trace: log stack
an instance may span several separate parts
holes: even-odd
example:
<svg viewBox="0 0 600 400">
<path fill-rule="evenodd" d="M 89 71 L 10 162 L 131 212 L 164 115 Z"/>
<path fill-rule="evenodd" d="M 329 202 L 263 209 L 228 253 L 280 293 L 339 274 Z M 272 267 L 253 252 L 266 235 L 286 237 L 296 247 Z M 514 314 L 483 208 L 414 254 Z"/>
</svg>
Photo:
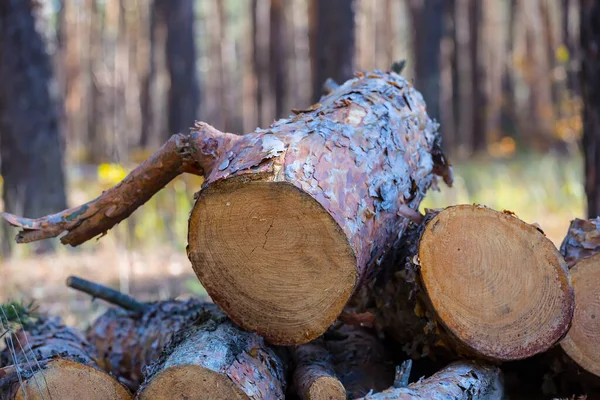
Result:
<svg viewBox="0 0 600 400">
<path fill-rule="evenodd" d="M 182 398 L 301 399 L 340 398 L 409 399 L 415 398 L 498 399 L 506 395 L 502 377 L 503 365 L 556 351 L 558 343 L 580 366 L 596 374 L 584 358 L 595 352 L 582 347 L 582 337 L 594 344 L 595 286 L 578 283 L 597 260 L 582 257 L 594 241 L 588 238 L 578 255 L 561 254 L 537 226 L 525 223 L 508 211 L 496 211 L 480 205 L 458 205 L 420 215 L 419 206 L 427 191 L 441 178 L 450 186 L 452 172 L 442 152 L 438 125 L 428 117 L 422 96 L 398 73 L 374 71 L 335 86 L 316 104 L 245 136 L 221 132 L 204 123 L 197 123 L 189 134 L 177 134 L 116 186 L 86 204 L 35 220 L 2 213 L 7 222 L 22 229 L 16 241 L 24 243 L 65 234 L 60 241 L 75 246 L 104 233 L 127 217 L 177 175 L 188 172 L 205 177 L 190 215 L 187 251 L 191 265 L 215 304 L 172 300 L 148 304 L 89 285 L 70 284 L 120 306 L 99 318 L 88 331 L 88 339 L 95 352 L 93 362 L 144 399 Z M 569 271 L 565 257 L 580 262 Z M 566 240 L 573 249 L 576 241 Z"/>
</svg>

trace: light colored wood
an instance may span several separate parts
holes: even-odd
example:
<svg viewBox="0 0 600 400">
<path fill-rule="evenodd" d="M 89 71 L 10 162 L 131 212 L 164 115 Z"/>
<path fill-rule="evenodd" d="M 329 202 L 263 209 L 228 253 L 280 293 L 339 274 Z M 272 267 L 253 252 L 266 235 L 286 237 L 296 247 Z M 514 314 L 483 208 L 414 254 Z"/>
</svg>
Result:
<svg viewBox="0 0 600 400">
<path fill-rule="evenodd" d="M 523 222 L 508 212 L 500 212 L 478 205 L 461 205 L 444 209 L 427 224 L 419 245 L 419 258 L 422 281 L 433 310 L 444 328 L 467 349 L 488 358 L 503 360 L 522 359 L 546 350 L 555 344 L 567 331 L 573 314 L 573 289 L 565 261 L 552 243 L 535 227 Z"/>
<path fill-rule="evenodd" d="M 138 397 L 141 400 L 172 400 L 176 399 L 197 400 L 226 399 L 236 400 L 237 399 L 248 399 L 250 398 L 240 391 L 232 381 L 224 375 L 203 367 L 196 365 L 182 365 L 169 368 L 161 372 L 151 380 L 147 387 L 142 391 Z M 202 390 L 198 390 L 201 386 Z"/>
<path fill-rule="evenodd" d="M 46 368 L 36 373 L 24 383 L 24 391 L 20 388 L 15 397 L 16 400 L 42 400 L 46 399 L 77 400 L 120 400 L 132 398 L 127 390 L 113 378 L 104 372 L 86 365 L 65 359 L 58 359 L 47 364 Z"/>
<path fill-rule="evenodd" d="M 347 398 L 345 389 L 339 380 L 333 377 L 327 376 L 323 376 L 316 379 L 311 385 L 307 395 L 304 399 L 309 400 L 344 400 Z"/>
<path fill-rule="evenodd" d="M 578 262 L 570 271 L 575 291 L 575 310 L 572 325 L 566 336 L 561 342 L 561 346 L 568 356 L 582 368 L 595 375 L 600 376 L 600 253 Z"/>
<path fill-rule="evenodd" d="M 348 299 L 356 283 L 356 259 L 345 236 L 328 212 L 314 199 L 292 185 L 281 182 L 229 179 L 214 184 L 203 190 L 190 217 L 189 238 L 190 258 L 197 274 L 211 296 L 235 322 L 251 331 L 265 332 L 265 338 L 277 344 L 292 344 L 302 342 L 318 335 L 334 322 L 340 310 Z"/>
</svg>

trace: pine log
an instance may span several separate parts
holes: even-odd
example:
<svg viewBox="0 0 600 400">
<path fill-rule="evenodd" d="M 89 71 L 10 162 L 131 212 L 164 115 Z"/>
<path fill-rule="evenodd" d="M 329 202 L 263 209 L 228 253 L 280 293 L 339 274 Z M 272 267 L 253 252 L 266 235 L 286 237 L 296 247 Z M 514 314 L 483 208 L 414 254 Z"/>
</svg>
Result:
<svg viewBox="0 0 600 400">
<path fill-rule="evenodd" d="M 410 384 L 405 388 L 390 388 L 382 392 L 368 395 L 363 398 L 366 400 L 415 400 L 419 399 L 438 400 L 504 400 L 504 392 L 501 372 L 499 368 L 470 362 L 461 361 L 452 364 L 428 378 L 421 381 Z"/>
<path fill-rule="evenodd" d="M 335 373 L 342 383 L 349 399 L 356 399 L 365 395 L 371 391 L 381 391 L 391 386 L 394 381 L 394 362 L 390 353 L 376 336 L 375 332 L 371 329 L 347 325 L 335 325 L 328 330 L 324 336 L 326 348 L 331 355 Z"/>
<path fill-rule="evenodd" d="M 297 346 L 291 349 L 294 370 L 293 375 L 293 392 L 302 400 L 318 400 L 323 399 L 338 400 L 345 400 L 347 397 L 345 388 L 335 374 L 332 357 L 326 348 L 323 339 L 318 339 L 309 343 Z"/>
<path fill-rule="evenodd" d="M 68 231 L 60 240 L 66 244 L 77 245 L 105 232 L 129 215 L 177 175 L 186 172 L 204 175 L 205 179 L 189 219 L 188 254 L 198 278 L 214 301 L 241 327 L 261 335 L 274 344 L 293 345 L 305 343 L 321 335 L 335 320 L 351 295 L 376 269 L 388 251 L 402 241 L 404 229 L 438 174 L 450 185 L 451 172 L 440 149 L 441 141 L 436 124 L 427 116 L 422 96 L 400 74 L 375 71 L 346 82 L 308 109 L 294 111 L 297 115 L 277 121 L 269 127 L 241 136 L 221 132 L 203 123 L 198 123 L 188 135 L 176 134 L 153 156 L 134 170 L 119 184 L 89 203 L 44 218 L 28 219 L 4 213 L 4 219 L 23 230 L 17 236 L 17 242 L 28 242 L 55 236 Z"/>
<path fill-rule="evenodd" d="M 561 246 L 561 251 L 571 267 L 570 271 L 574 286 L 575 294 L 575 310 L 572 325 L 565 337 L 561 342 L 561 347 L 570 359 L 586 371 L 600 378 L 600 349 L 598 345 L 600 340 L 600 218 L 589 220 L 576 219 L 572 221 L 567 234 Z M 585 379 L 588 381 L 592 381 L 596 388 L 600 387 L 599 379 Z M 563 366 L 563 370 L 568 369 Z"/>
<path fill-rule="evenodd" d="M 25 329 L 21 329 L 13 333 L 6 333 L 5 338 L 6 347 L 0 355 L 0 399 L 86 399 L 94 400 L 131 399 L 131 393 L 115 379 L 100 369 L 95 362 L 95 349 L 87 342 L 82 334 L 72 328 L 64 326 L 58 319 L 40 319 Z"/>
<path fill-rule="evenodd" d="M 133 392 L 137 391 L 143 380 L 143 370 L 158 358 L 167 344 L 176 332 L 191 324 L 205 313 L 208 305 L 198 300 L 191 299 L 186 301 L 169 300 L 152 303 L 144 303 L 145 307 L 142 312 L 134 312 L 116 308 L 110 309 L 96 320 L 88 330 L 87 335 L 88 341 L 98 349 L 98 365 L 115 376 L 123 384 Z"/>
<path fill-rule="evenodd" d="M 429 213 L 420 225 L 413 226 L 399 250 L 397 261 L 383 271 L 370 286 L 364 288 L 352 302 L 355 308 L 372 312 L 375 316 L 375 328 L 404 344 L 403 350 L 414 359 L 426 356 L 435 356 L 444 359 L 461 355 L 498 361 L 518 360 L 546 351 L 565 335 L 571 323 L 574 308 L 573 287 L 564 259 L 554 246 L 537 227 L 525 223 L 509 212 L 500 212 L 478 205 L 460 205 Z"/>
<path fill-rule="evenodd" d="M 171 399 L 176 398 L 191 399 L 283 399 L 286 387 L 285 370 L 283 362 L 276 350 L 266 345 L 260 336 L 238 329 L 222 312 L 207 313 L 192 325 L 185 328 L 178 332 L 166 348 L 158 361 L 148 368 L 148 374 L 138 393 L 138 399 L 143 400 Z"/>
</svg>

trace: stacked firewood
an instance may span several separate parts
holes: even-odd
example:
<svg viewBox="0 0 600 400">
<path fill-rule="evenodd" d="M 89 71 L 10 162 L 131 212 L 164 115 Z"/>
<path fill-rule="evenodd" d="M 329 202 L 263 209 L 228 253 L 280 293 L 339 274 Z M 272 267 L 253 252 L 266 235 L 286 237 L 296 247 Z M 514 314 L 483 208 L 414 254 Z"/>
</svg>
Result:
<svg viewBox="0 0 600 400">
<path fill-rule="evenodd" d="M 560 252 L 536 225 L 527 224 L 508 211 L 496 211 L 480 205 L 458 205 L 421 214 L 418 210 L 427 190 L 436 185 L 438 176 L 451 186 L 452 172 L 442 152 L 438 125 L 427 117 L 422 96 L 398 73 L 373 71 L 338 85 L 331 84 L 319 103 L 247 135 L 226 134 L 200 122 L 187 134 L 177 134 L 119 184 L 87 204 L 35 220 L 2 214 L 6 221 L 21 228 L 17 242 L 29 242 L 65 234 L 60 241 L 75 246 L 103 233 L 128 216 L 177 175 L 186 172 L 205 176 L 189 220 L 188 253 L 193 269 L 215 304 L 205 304 L 196 300 L 144 303 L 77 278 L 69 279 L 69 285 L 119 305 L 94 322 L 86 336 L 61 334 L 67 328 L 57 322 L 43 330 L 45 319 L 7 336 L 13 345 L 1 360 L 0 389 L 6 398 L 127 398 L 134 392 L 139 399 L 286 399 L 494 399 L 595 393 L 600 355 L 597 344 L 596 307 L 600 308 L 594 253 L 600 248 L 600 234 L 595 221 L 574 221 Z M 49 348 L 32 358 L 27 343 Z"/>
</svg>

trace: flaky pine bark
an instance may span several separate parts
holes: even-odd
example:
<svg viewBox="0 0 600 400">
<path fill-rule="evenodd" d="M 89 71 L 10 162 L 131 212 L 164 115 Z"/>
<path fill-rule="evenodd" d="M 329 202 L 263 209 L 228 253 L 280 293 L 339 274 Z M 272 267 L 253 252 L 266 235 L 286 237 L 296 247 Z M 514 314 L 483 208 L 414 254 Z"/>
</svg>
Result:
<svg viewBox="0 0 600 400">
<path fill-rule="evenodd" d="M 375 327 L 404 345 L 403 350 L 413 359 L 431 355 L 453 358 L 459 355 L 502 361 L 522 359 L 546 351 L 564 336 L 571 322 L 574 307 L 573 288 L 566 264 L 556 248 L 537 227 L 524 223 L 509 212 L 498 212 L 478 205 L 460 205 L 429 213 L 420 225 L 415 225 L 405 236 L 405 240 L 399 249 L 397 261 L 384 269 L 370 286 L 364 286 L 353 301 L 353 306 L 361 311 L 371 311 L 375 316 Z"/>
<path fill-rule="evenodd" d="M 419 399 L 440 400 L 500 400 L 504 399 L 504 393 L 501 370 L 497 367 L 482 365 L 476 363 L 461 361 L 452 364 L 428 378 L 411 384 L 404 388 L 391 388 L 382 392 L 365 396 L 364 400 L 415 400 Z"/>
<path fill-rule="evenodd" d="M 577 262 L 590 257 L 600 252 L 600 218 L 596 218 L 588 220 L 578 219 L 571 221 L 568 231 L 561 245 L 560 250 L 564 257 L 569 267 L 574 266 Z"/>
<path fill-rule="evenodd" d="M 158 361 L 149 367 L 147 378 L 137 395 L 140 400 L 161 398 L 210 399 L 283 399 L 286 385 L 284 364 L 276 351 L 264 343 L 263 339 L 256 335 L 239 329 L 220 312 L 216 311 L 211 313 L 207 312 L 194 323 L 178 332 L 166 348 Z"/>
<path fill-rule="evenodd" d="M 131 399 L 130 393 L 113 378 L 99 369 L 95 362 L 95 350 L 78 331 L 63 325 L 60 321 L 52 319 L 40 319 L 26 328 L 5 336 L 6 347 L 0 354 L 0 399 L 52 399 L 72 398 L 97 400 L 118 399 Z"/>
<path fill-rule="evenodd" d="M 147 306 L 143 311 L 139 312 L 120 309 L 110 309 L 96 320 L 88 330 L 87 337 L 90 343 L 98 349 L 98 365 L 106 371 L 113 375 L 134 393 L 142 382 L 144 369 L 158 358 L 175 333 L 191 324 L 206 312 L 206 304 L 197 300 L 191 299 L 187 301 L 163 301 L 155 303 L 143 303 Z"/>
<path fill-rule="evenodd" d="M 348 81 L 307 110 L 295 110 L 296 115 L 244 136 L 223 133 L 200 122 L 189 135 L 175 135 L 152 157 L 133 171 L 121 183 L 88 204 L 35 220 L 2 214 L 7 221 L 24 229 L 17 238 L 20 243 L 42 239 L 68 231 L 61 239 L 63 243 L 77 245 L 106 231 L 129 215 L 178 174 L 188 172 L 205 175 L 205 181 L 189 220 L 188 255 L 200 280 L 213 300 L 240 326 L 263 336 L 271 343 L 289 345 L 305 343 L 322 334 L 334 321 L 353 292 L 378 266 L 388 251 L 400 242 L 409 220 L 438 174 L 451 184 L 451 172 L 441 152 L 437 126 L 427 116 L 422 98 L 400 75 L 375 71 Z"/>
<path fill-rule="evenodd" d="M 294 371 L 292 379 L 293 381 L 293 392 L 302 400 L 334 399 L 344 400 L 347 398 L 346 391 L 343 385 L 336 376 L 334 369 L 332 357 L 326 348 L 323 339 L 318 339 L 312 342 L 292 348 L 291 351 Z"/>
</svg>

